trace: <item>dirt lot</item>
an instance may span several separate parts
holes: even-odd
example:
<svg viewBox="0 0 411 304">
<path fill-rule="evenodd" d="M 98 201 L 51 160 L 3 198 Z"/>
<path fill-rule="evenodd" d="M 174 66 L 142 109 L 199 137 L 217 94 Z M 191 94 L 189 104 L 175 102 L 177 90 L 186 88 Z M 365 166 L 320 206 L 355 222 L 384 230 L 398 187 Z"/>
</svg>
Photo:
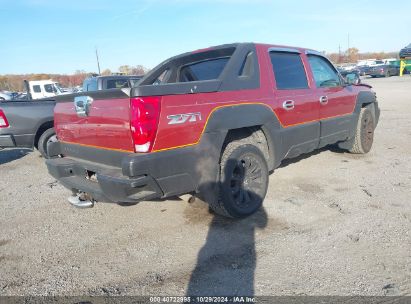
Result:
<svg viewBox="0 0 411 304">
<path fill-rule="evenodd" d="M 205 295 L 221 294 L 290 295 L 411 295 L 411 76 L 365 80 L 374 86 L 382 111 L 373 149 L 368 155 L 361 156 L 325 149 L 285 163 L 270 176 L 270 187 L 264 203 L 265 208 L 253 217 L 239 221 L 231 221 L 209 214 L 207 206 L 199 202 L 190 204 L 178 199 L 159 202 L 145 202 L 129 207 L 101 203 L 90 209 L 76 209 L 67 203 L 68 192 L 47 174 L 46 168 L 38 153 L 24 150 L 0 150 L 0 295 L 7 295 L 160 295 L 183 295 L 187 292 Z"/>
</svg>

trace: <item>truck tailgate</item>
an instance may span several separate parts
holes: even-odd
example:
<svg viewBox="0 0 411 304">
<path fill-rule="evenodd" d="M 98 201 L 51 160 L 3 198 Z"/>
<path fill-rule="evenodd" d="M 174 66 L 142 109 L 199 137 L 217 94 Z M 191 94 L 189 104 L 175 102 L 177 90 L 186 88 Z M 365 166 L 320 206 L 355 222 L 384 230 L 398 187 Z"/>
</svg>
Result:
<svg viewBox="0 0 411 304">
<path fill-rule="evenodd" d="M 104 92 L 85 92 L 81 94 L 66 95 L 59 98 L 61 102 L 57 103 L 54 111 L 55 117 L 55 128 L 59 141 L 66 143 L 111 150 L 115 150 L 127 152 L 134 152 L 131 132 L 130 127 L 130 100 L 129 96 L 120 90 L 110 91 Z"/>
</svg>

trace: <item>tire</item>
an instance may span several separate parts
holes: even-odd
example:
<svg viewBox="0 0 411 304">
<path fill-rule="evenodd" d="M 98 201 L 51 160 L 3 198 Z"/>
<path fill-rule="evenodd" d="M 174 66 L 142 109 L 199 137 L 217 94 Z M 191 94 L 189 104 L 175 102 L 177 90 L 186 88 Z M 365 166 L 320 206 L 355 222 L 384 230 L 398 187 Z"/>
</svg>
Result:
<svg viewBox="0 0 411 304">
<path fill-rule="evenodd" d="M 40 153 L 44 158 L 48 159 L 49 157 L 47 153 L 47 147 L 48 143 L 55 141 L 56 141 L 55 133 L 54 128 L 48 128 L 40 137 L 38 143 L 38 149 Z"/>
<path fill-rule="evenodd" d="M 268 170 L 267 161 L 262 151 L 249 140 L 245 139 L 232 141 L 225 148 L 220 161 L 220 171 L 217 189 L 218 193 L 216 202 L 210 203 L 210 208 L 216 213 L 229 218 L 244 218 L 254 213 L 261 207 L 267 191 L 268 185 Z"/>
<path fill-rule="evenodd" d="M 365 107 L 361 109 L 358 121 L 354 140 L 353 145 L 349 151 L 350 153 L 359 154 L 364 154 L 368 153 L 371 149 L 373 142 L 375 125 L 374 116 L 372 112 L 369 107 Z"/>
<path fill-rule="evenodd" d="M 390 73 L 389 70 L 387 70 L 384 75 L 384 77 L 387 77 L 385 78 L 390 77 Z"/>
</svg>

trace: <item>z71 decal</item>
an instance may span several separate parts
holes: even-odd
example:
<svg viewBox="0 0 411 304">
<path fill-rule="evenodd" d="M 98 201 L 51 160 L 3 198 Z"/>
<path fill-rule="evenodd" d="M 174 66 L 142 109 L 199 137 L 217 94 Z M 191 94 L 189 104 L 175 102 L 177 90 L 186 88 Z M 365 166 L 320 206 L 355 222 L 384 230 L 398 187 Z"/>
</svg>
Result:
<svg viewBox="0 0 411 304">
<path fill-rule="evenodd" d="M 177 114 L 173 115 L 169 115 L 168 114 L 167 119 L 171 120 L 167 123 L 171 125 L 174 124 L 182 124 L 186 122 L 194 122 L 201 121 L 201 115 L 200 111 L 195 113 Z"/>
</svg>

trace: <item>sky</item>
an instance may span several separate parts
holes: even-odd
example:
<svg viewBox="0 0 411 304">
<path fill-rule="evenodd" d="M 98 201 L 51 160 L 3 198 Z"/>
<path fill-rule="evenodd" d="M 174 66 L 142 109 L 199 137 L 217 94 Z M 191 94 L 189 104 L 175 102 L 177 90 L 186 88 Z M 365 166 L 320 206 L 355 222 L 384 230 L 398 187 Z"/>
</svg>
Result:
<svg viewBox="0 0 411 304">
<path fill-rule="evenodd" d="M 102 70 L 108 68 L 115 73 L 120 65 L 143 65 L 148 68 L 152 68 L 169 57 L 185 52 L 220 44 L 239 42 L 257 42 L 305 47 L 328 52 L 338 52 L 339 45 L 343 51 L 349 46 L 358 48 L 360 52 L 375 51 L 397 51 L 411 42 L 411 0 L 386 1 L 382 0 L 337 0 L 329 1 L 311 0 L 307 1 L 283 0 L 72 0 L 0 0 L 0 74 L 51 73 L 71 74 L 78 70 L 97 72 L 95 52 L 97 46 Z"/>
</svg>

